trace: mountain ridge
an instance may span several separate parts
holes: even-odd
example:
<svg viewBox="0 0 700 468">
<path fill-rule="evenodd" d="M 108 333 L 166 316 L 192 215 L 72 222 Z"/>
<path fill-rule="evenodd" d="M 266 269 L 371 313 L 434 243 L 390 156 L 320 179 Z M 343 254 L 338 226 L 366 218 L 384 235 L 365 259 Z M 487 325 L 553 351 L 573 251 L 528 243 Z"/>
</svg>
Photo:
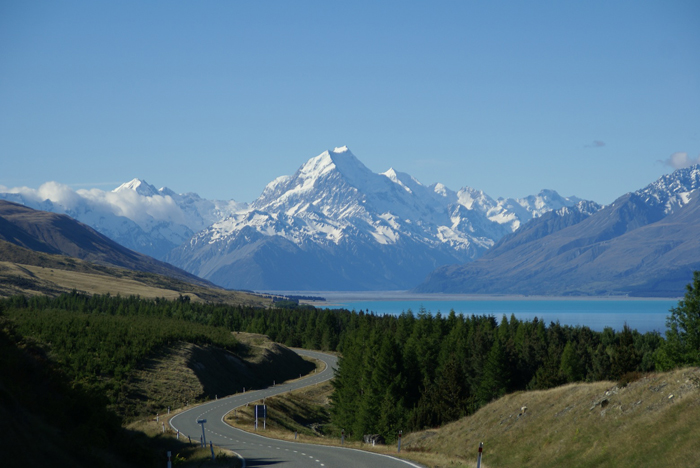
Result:
<svg viewBox="0 0 700 468">
<path fill-rule="evenodd" d="M 565 212 L 555 211 L 530 222 L 521 229 L 504 238 L 482 257 L 473 263 L 442 267 L 434 271 L 414 290 L 418 292 L 443 292 L 456 293 L 550 295 L 620 295 L 674 297 L 681 296 L 694 269 L 700 269 L 700 243 L 696 234 L 700 229 L 700 166 L 693 166 L 662 177 L 640 190 L 623 195 L 609 205 L 589 213 L 570 208 Z"/>
</svg>

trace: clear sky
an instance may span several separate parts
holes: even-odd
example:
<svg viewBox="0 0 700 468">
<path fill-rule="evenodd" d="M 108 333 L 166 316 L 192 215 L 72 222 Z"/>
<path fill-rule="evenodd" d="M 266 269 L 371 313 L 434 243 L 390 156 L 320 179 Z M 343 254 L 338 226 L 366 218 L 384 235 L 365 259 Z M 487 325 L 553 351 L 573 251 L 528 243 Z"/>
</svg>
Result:
<svg viewBox="0 0 700 468">
<path fill-rule="evenodd" d="M 673 169 L 668 162 L 697 160 L 700 145 L 700 1 L 671 1 L 502 2 L 322 1 L 142 1 L 96 2 L 0 0 L 0 185 L 37 187 L 50 179 L 77 188 L 110 189 L 135 177 L 181 192 L 194 191 L 207 198 L 253 201 L 272 178 L 293 172 L 310 157 L 344 144 L 375 173 L 394 167 L 427 184 L 441 182 L 454 190 L 468 185 L 496 197 L 522 197 L 546 188 L 604 203 L 642 187 Z"/>
</svg>

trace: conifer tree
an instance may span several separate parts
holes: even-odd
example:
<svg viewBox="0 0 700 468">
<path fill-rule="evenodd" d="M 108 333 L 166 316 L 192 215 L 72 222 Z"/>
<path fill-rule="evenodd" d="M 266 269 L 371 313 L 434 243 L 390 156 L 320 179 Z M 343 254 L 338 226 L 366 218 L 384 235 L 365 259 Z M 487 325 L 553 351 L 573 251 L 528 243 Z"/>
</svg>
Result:
<svg viewBox="0 0 700 468">
<path fill-rule="evenodd" d="M 499 339 L 496 339 L 488 355 L 476 397 L 483 405 L 505 394 L 509 384 L 509 378 L 506 360 L 506 356 Z"/>
<path fill-rule="evenodd" d="M 681 365 L 700 365 L 700 271 L 694 271 L 692 282 L 686 286 L 687 290 L 683 300 L 679 301 L 678 305 L 670 310 L 671 314 L 667 318 L 666 342 L 656 353 L 655 357 L 658 369 L 665 370 Z"/>
</svg>

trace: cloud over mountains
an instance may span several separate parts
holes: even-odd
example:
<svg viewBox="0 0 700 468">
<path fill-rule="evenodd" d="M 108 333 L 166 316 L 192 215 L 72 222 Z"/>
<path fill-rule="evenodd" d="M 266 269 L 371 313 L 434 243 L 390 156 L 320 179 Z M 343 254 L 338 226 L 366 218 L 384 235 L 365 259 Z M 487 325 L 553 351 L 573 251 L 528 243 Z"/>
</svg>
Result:
<svg viewBox="0 0 700 468">
<path fill-rule="evenodd" d="M 0 186 L 0 198 L 19 203 L 36 209 L 66 214 L 91 226 L 124 246 L 158 258 L 163 258 L 170 250 L 210 224 L 246 206 L 234 201 L 205 200 L 193 193 L 178 194 L 165 187 L 158 189 L 139 179 L 135 179 L 111 191 L 104 191 L 96 188 L 75 190 L 69 186 L 52 181 L 44 183 L 37 189 L 22 187 L 9 188 Z"/>
<path fill-rule="evenodd" d="M 664 165 L 674 168 L 672 169 L 682 169 L 687 168 L 696 164 L 700 164 L 700 155 L 694 159 L 690 157 L 687 152 L 676 152 L 671 155 L 665 160 L 661 161 Z"/>
</svg>

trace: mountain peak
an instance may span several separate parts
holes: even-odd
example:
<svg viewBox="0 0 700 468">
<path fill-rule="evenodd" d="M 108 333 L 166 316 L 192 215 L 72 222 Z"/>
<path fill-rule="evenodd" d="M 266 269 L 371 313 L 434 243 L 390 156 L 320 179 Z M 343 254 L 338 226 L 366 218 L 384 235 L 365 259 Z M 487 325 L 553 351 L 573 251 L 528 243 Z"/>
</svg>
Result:
<svg viewBox="0 0 700 468">
<path fill-rule="evenodd" d="M 399 179 L 397 171 L 392 167 L 382 174 L 383 175 L 396 182 Z"/>
<path fill-rule="evenodd" d="M 115 192 L 120 192 L 126 190 L 131 190 L 141 195 L 146 196 L 151 196 L 158 195 L 159 191 L 153 186 L 149 184 L 144 180 L 137 178 L 135 178 L 130 181 L 121 185 L 112 191 Z"/>
<path fill-rule="evenodd" d="M 400 186 L 405 190 L 410 193 L 412 193 L 416 190 L 426 190 L 422 183 L 410 175 L 406 173 L 398 172 L 393 167 L 381 174 Z"/>
<path fill-rule="evenodd" d="M 354 155 L 346 146 L 342 146 L 329 150 L 325 151 L 319 155 L 310 159 L 299 169 L 298 173 L 300 177 L 307 180 L 316 179 L 335 170 L 340 173 L 351 181 L 360 181 L 374 174 L 358 159 Z"/>
</svg>

